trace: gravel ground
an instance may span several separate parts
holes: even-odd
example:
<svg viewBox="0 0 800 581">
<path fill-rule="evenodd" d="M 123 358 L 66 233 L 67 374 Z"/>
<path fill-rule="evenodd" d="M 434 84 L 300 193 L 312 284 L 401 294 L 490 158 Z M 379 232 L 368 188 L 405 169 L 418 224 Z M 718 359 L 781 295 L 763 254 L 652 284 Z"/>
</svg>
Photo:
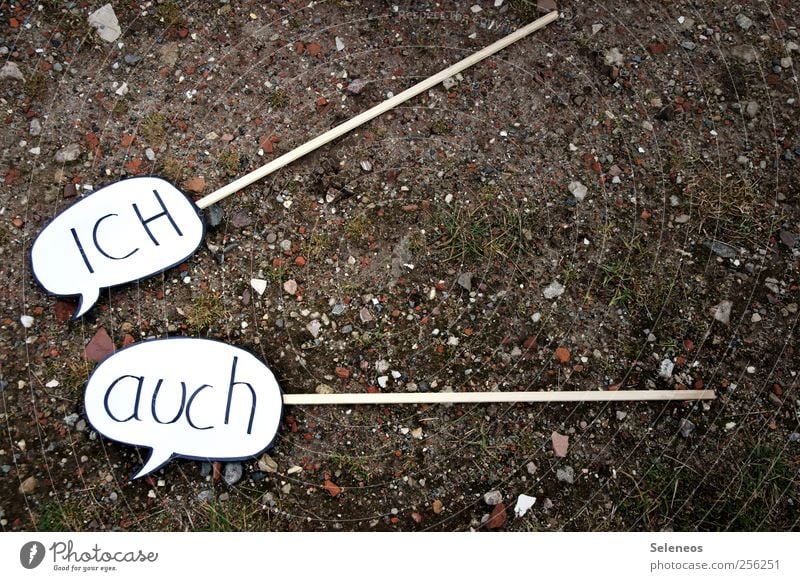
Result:
<svg viewBox="0 0 800 581">
<path fill-rule="evenodd" d="M 196 199 L 501 37 L 542 12 L 527 1 L 461 3 L 336 1 L 286 9 L 257 2 L 112 2 L 120 30 L 94 28 L 88 20 L 100 2 L 0 2 L 0 89 L 3 123 L 0 169 L 0 309 L 0 524 L 3 530 L 797 530 L 800 526 L 800 401 L 798 373 L 800 91 L 798 87 L 798 6 L 792 2 L 563 3 L 559 22 L 211 208 L 205 243 L 187 262 L 147 280 L 102 292 L 98 306 L 72 323 L 73 298 L 49 296 L 30 276 L 29 246 L 48 221 L 93 190 L 130 175 L 163 175 Z M 222 465 L 175 459 L 150 477 L 128 482 L 149 451 L 109 441 L 90 430 L 83 411 L 82 390 L 95 361 L 122 345 L 170 335 L 210 337 L 249 349 L 274 370 L 284 392 L 714 389 L 715 402 L 677 403 L 301 407 L 288 409 L 274 447 L 262 458 Z"/>
</svg>

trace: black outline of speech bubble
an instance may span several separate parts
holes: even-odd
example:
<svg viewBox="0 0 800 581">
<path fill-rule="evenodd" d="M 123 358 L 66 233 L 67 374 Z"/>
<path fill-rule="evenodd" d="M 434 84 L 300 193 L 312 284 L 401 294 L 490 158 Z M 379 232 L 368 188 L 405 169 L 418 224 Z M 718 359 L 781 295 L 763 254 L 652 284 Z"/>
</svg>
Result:
<svg viewBox="0 0 800 581">
<path fill-rule="evenodd" d="M 171 265 L 143 275 L 131 280 L 105 287 L 98 287 L 98 294 L 105 289 L 125 286 L 167 271 L 177 266 L 196 253 L 206 238 L 207 230 L 206 220 L 204 211 L 198 207 L 194 200 L 173 183 L 157 175 L 127 177 L 116 181 L 101 188 L 82 198 L 63 210 L 43 227 L 31 245 L 29 252 L 30 270 L 33 277 L 39 285 L 48 295 L 56 297 L 69 296 L 79 296 L 80 300 L 70 320 L 77 320 L 76 313 L 80 312 L 83 302 L 83 294 L 58 294 L 50 291 L 41 282 L 36 274 L 32 257 L 32 250 L 38 239 L 45 230 L 66 211 L 111 187 L 120 183 L 147 178 L 154 178 L 162 180 L 172 186 L 188 200 L 198 216 L 201 222 L 202 231 L 199 243 L 190 253 Z M 89 310 L 98 303 L 96 301 Z"/>
<path fill-rule="evenodd" d="M 256 457 L 271 448 L 274 444 L 278 435 L 285 411 L 284 394 L 272 369 L 261 360 L 255 353 L 248 349 L 230 344 L 219 340 L 197 337 L 176 336 L 172 337 L 164 337 L 137 342 L 117 350 L 111 355 L 107 357 L 94 369 L 86 383 L 87 386 L 96 372 L 105 364 L 114 358 L 118 353 L 131 348 L 158 341 L 176 341 L 180 340 L 203 341 L 218 343 L 227 347 L 243 351 L 253 356 L 272 373 L 280 394 L 280 417 L 278 423 L 278 428 L 269 443 L 262 449 L 254 454 L 241 457 L 234 457 L 216 458 L 184 455 L 173 452 L 168 459 L 148 472 L 149 475 L 159 470 L 174 459 L 179 458 L 200 461 L 222 461 L 227 462 L 242 461 Z M 106 435 L 94 426 L 86 411 L 85 396 L 87 392 L 84 388 L 84 414 L 92 428 L 100 435 L 109 440 L 128 446 L 151 449 L 151 454 L 155 448 L 145 445 L 138 445 L 116 439 Z M 131 475 L 129 481 L 135 480 Z M 134 474 L 142 469 L 142 465 Z"/>
</svg>

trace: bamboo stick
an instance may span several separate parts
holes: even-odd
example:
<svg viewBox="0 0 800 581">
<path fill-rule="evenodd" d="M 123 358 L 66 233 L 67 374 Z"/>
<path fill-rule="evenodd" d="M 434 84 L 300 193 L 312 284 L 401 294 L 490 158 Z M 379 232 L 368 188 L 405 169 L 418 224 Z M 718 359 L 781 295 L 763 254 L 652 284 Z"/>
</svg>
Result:
<svg viewBox="0 0 800 581">
<path fill-rule="evenodd" d="M 525 403 L 544 402 L 659 401 L 679 401 L 712 400 L 716 398 L 714 390 L 623 390 L 619 391 L 572 391 L 556 392 L 534 391 L 492 392 L 372 393 L 295 394 L 283 394 L 284 405 L 374 405 L 397 404 L 484 403 Z"/>
<path fill-rule="evenodd" d="M 245 175 L 200 199 L 197 203 L 198 208 L 205 208 L 217 202 L 315 150 L 406 101 L 492 55 L 557 19 L 558 11 L 552 11 L 546 15 L 430 77 L 324 133 L 257 169 Z"/>
</svg>

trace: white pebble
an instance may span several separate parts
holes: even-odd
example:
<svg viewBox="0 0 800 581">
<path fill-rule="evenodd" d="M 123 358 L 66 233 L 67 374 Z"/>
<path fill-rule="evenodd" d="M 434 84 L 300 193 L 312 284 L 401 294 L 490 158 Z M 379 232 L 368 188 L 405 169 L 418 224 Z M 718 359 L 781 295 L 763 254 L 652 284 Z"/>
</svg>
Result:
<svg viewBox="0 0 800 581">
<path fill-rule="evenodd" d="M 265 292 L 267 285 L 267 281 L 263 279 L 253 278 L 250 282 L 251 286 L 258 294 L 260 297 Z"/>
<path fill-rule="evenodd" d="M 20 317 L 20 321 L 24 328 L 30 328 L 32 327 L 34 323 L 34 318 L 31 316 L 27 315 L 23 315 Z"/>
<path fill-rule="evenodd" d="M 554 281 L 547 286 L 543 291 L 543 294 L 546 299 L 552 299 L 557 297 L 561 295 L 565 291 L 565 287 L 558 282 Z"/>
</svg>

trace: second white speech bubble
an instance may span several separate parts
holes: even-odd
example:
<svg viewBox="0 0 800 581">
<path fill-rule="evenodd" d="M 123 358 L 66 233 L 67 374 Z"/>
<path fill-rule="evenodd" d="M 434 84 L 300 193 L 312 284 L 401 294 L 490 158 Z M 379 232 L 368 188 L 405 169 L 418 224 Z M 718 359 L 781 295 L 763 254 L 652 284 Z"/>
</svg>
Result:
<svg viewBox="0 0 800 581">
<path fill-rule="evenodd" d="M 282 414 L 283 401 L 281 391 L 271 370 L 248 351 L 216 341 L 196 338 L 169 338 L 148 341 L 125 348 L 103 361 L 90 377 L 85 393 L 85 411 L 92 426 L 100 433 L 116 441 L 152 449 L 152 455 L 133 478 L 139 478 L 157 469 L 174 457 L 218 461 L 241 460 L 255 456 L 270 446 L 277 433 Z"/>
</svg>

